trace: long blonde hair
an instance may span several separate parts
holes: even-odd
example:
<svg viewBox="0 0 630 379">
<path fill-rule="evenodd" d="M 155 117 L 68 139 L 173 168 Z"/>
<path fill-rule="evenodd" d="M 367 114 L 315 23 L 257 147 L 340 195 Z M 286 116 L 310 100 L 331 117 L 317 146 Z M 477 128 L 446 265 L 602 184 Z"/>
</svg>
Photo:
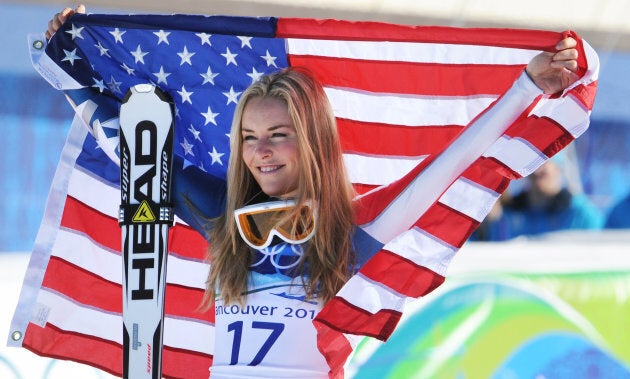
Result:
<svg viewBox="0 0 630 379">
<path fill-rule="evenodd" d="M 354 193 L 346 174 L 334 116 L 330 105 L 321 85 L 308 73 L 291 67 L 263 77 L 244 92 L 235 111 L 231 132 L 231 151 L 227 179 L 227 196 L 225 214 L 214 221 L 210 236 L 209 258 L 211 266 L 206 285 L 204 304 L 208 307 L 216 297 L 221 297 L 225 303 L 245 302 L 248 278 L 252 257 L 248 247 L 239 235 L 234 218 L 234 211 L 259 196 L 262 191 L 244 163 L 242 157 L 241 121 L 244 109 L 250 99 L 261 97 L 278 98 L 287 103 L 288 111 L 296 130 L 301 168 L 298 187 L 297 205 L 310 200 L 317 208 L 317 217 L 316 233 L 307 245 L 300 267 L 307 267 L 306 278 L 303 283 L 308 298 L 316 297 L 325 302 L 332 298 L 349 278 L 356 259 L 350 242 L 354 215 L 352 201 Z"/>
</svg>

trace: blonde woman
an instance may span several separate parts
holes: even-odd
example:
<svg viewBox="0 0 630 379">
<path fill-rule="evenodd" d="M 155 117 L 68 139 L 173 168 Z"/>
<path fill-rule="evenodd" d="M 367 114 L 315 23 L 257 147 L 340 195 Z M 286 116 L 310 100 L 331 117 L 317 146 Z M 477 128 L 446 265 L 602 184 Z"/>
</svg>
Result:
<svg viewBox="0 0 630 379">
<path fill-rule="evenodd" d="M 231 157 L 228 171 L 225 213 L 212 222 L 210 255 L 211 267 L 207 284 L 206 299 L 209 305 L 215 301 L 216 317 L 216 340 L 228 341 L 228 348 L 215 350 L 212 374 L 221 377 L 222 373 L 233 375 L 257 375 L 262 361 L 269 362 L 268 377 L 320 377 L 328 372 L 327 364 L 317 350 L 316 335 L 312 322 L 324 303 L 336 293 L 351 275 L 355 261 L 351 243 L 353 220 L 352 200 L 353 192 L 344 170 L 334 117 L 322 88 L 307 74 L 294 70 L 284 70 L 265 77 L 250 87 L 243 95 L 236 111 L 231 134 Z M 269 223 L 284 230 L 264 229 L 264 217 L 281 220 L 279 225 Z M 257 241 L 251 241 L 244 228 L 259 228 Z M 238 211 L 248 206 L 254 216 L 250 221 L 259 225 L 245 225 L 248 215 Z M 277 204 L 277 209 L 256 209 L 257 204 Z M 237 335 L 239 348 L 229 344 Z M 287 361 L 287 352 L 300 350 Z M 271 348 L 266 351 L 260 349 L 268 342 Z M 287 201 L 295 202 L 294 206 L 286 207 Z"/>
</svg>

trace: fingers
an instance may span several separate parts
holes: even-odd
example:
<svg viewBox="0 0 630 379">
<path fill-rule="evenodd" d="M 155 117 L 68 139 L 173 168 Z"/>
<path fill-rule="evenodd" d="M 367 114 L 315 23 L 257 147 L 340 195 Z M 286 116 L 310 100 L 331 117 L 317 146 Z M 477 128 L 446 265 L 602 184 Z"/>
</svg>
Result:
<svg viewBox="0 0 630 379">
<path fill-rule="evenodd" d="M 84 5 L 80 4 L 74 10 L 68 7 L 64 8 L 61 12 L 55 14 L 52 19 L 48 23 L 48 28 L 45 33 L 47 39 L 50 39 L 55 32 L 60 28 L 67 19 L 76 13 L 85 13 L 86 9 Z"/>
<path fill-rule="evenodd" d="M 574 48 L 577 46 L 577 42 L 574 38 L 570 37 L 567 37 L 558 42 L 556 46 L 556 50 L 560 51 L 561 50 Z"/>
<path fill-rule="evenodd" d="M 52 18 L 48 23 L 48 28 L 46 31 L 46 38 L 50 38 L 61 26 L 65 22 L 68 17 L 74 11 L 70 8 L 65 8 L 60 12 L 55 14 Z"/>
<path fill-rule="evenodd" d="M 572 72 L 576 72 L 578 68 L 577 58 L 578 58 L 577 42 L 574 38 L 568 37 L 559 42 L 555 47 L 559 50 L 553 55 L 551 63 L 551 67 L 556 68 L 564 68 Z"/>
<path fill-rule="evenodd" d="M 577 60 L 567 60 L 557 61 L 555 60 L 550 63 L 551 68 L 561 69 L 563 68 L 573 73 L 577 72 L 578 68 L 578 65 Z"/>
</svg>

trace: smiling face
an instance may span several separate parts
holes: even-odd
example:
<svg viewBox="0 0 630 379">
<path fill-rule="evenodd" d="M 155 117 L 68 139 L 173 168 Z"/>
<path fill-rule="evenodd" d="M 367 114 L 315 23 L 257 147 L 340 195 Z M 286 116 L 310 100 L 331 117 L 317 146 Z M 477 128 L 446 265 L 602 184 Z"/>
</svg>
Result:
<svg viewBox="0 0 630 379">
<path fill-rule="evenodd" d="M 299 180 L 299 156 L 298 143 L 296 131 L 288 112 L 287 104 L 281 99 L 270 97 L 254 97 L 249 100 L 244 108 L 241 122 L 242 156 L 243 161 L 264 193 L 270 196 L 282 198 L 291 198 L 296 196 Z"/>
</svg>

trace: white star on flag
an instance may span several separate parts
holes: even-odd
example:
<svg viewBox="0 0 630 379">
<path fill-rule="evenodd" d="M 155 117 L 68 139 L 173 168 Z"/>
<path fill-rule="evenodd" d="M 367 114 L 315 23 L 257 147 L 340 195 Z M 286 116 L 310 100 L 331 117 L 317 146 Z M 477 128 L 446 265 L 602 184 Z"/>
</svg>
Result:
<svg viewBox="0 0 630 379">
<path fill-rule="evenodd" d="M 210 106 L 208 106 L 208 109 L 206 113 L 200 113 L 204 116 L 205 120 L 204 126 L 208 124 L 209 123 L 213 123 L 211 124 L 217 125 L 215 118 L 220 114 L 218 113 L 213 113 Z"/>
<path fill-rule="evenodd" d="M 100 41 L 97 41 L 99 42 L 95 45 L 93 46 L 97 47 L 100 53 L 100 56 L 102 56 L 104 55 L 108 57 L 111 57 L 109 53 L 108 52 L 109 50 L 102 46 Z"/>
<path fill-rule="evenodd" d="M 196 33 L 196 37 L 197 35 L 199 37 L 201 41 L 201 45 L 208 44 L 209 46 L 213 46 L 212 45 L 210 41 L 211 34 L 203 33 Z"/>
<path fill-rule="evenodd" d="M 270 55 L 269 51 L 267 50 L 265 56 L 261 56 L 266 62 L 268 67 L 271 66 L 277 67 L 275 61 L 277 58 Z"/>
<path fill-rule="evenodd" d="M 120 31 L 120 29 L 119 28 L 115 28 L 114 31 L 110 31 L 109 33 L 114 37 L 116 43 L 120 43 L 123 44 L 123 42 L 122 35 L 126 33 L 126 31 Z"/>
<path fill-rule="evenodd" d="M 135 77 L 135 69 L 128 67 L 126 63 L 123 63 L 120 67 L 124 69 L 129 75 L 134 75 Z"/>
<path fill-rule="evenodd" d="M 131 52 L 135 59 L 135 63 L 137 63 L 139 62 L 143 64 L 145 63 L 144 60 L 144 56 L 148 54 L 148 52 L 143 52 L 140 45 L 138 45 L 136 50 Z"/>
<path fill-rule="evenodd" d="M 264 74 L 265 73 L 259 72 L 253 67 L 251 73 L 247 73 L 247 77 L 248 76 L 252 78 L 252 83 L 253 83 L 259 80 Z"/>
<path fill-rule="evenodd" d="M 216 73 L 213 73 L 210 66 L 208 66 L 206 73 L 202 73 L 200 74 L 204 79 L 203 83 L 201 84 L 211 83 L 212 85 L 216 84 L 214 82 L 214 78 L 220 74 Z"/>
<path fill-rule="evenodd" d="M 157 43 L 158 45 L 163 42 L 169 45 L 168 36 L 172 33 L 168 32 L 163 31 L 165 30 L 161 30 L 158 32 L 157 32 L 152 33 L 158 37 L 158 41 Z"/>
<path fill-rule="evenodd" d="M 236 66 L 238 66 L 237 61 L 236 63 L 235 59 L 238 54 L 232 54 L 228 46 L 226 49 L 226 53 L 221 54 L 222 56 L 226 58 L 226 66 L 227 66 L 231 63 L 232 63 Z"/>
<path fill-rule="evenodd" d="M 194 92 L 190 92 L 186 91 L 185 86 L 182 86 L 182 87 L 181 91 L 177 91 L 178 93 L 182 98 L 182 104 L 186 102 L 192 104 L 191 98 L 190 98 L 193 93 Z"/>
<path fill-rule="evenodd" d="M 192 66 L 191 59 L 189 59 L 197 53 L 191 52 L 193 53 L 189 52 L 188 53 L 187 46 L 184 46 L 184 48 L 182 52 L 177 54 L 181 59 L 180 66 L 186 63 Z"/>
<path fill-rule="evenodd" d="M 239 36 L 237 37 L 240 41 L 241 39 L 241 48 L 243 48 L 246 46 L 252 49 L 251 42 L 252 37 L 243 36 Z"/>
<path fill-rule="evenodd" d="M 164 72 L 163 66 L 160 66 L 160 71 L 156 73 L 152 73 L 157 77 L 157 83 L 164 83 L 165 85 L 169 84 L 167 82 L 167 77 L 172 74 Z"/>
<path fill-rule="evenodd" d="M 122 83 L 115 80 L 114 76 L 112 75 L 110 78 L 110 82 L 107 83 L 108 88 L 113 92 L 116 93 L 122 93 L 120 86 Z"/>
<path fill-rule="evenodd" d="M 98 88 L 100 93 L 102 93 L 106 87 L 103 81 L 104 80 L 98 80 L 94 78 L 93 79 L 95 83 L 92 87 L 97 88 Z"/>
<path fill-rule="evenodd" d="M 200 137 L 200 131 L 196 130 L 192 124 L 191 124 L 188 130 L 189 131 L 190 131 L 193 136 L 194 136 L 195 140 L 202 142 L 202 140 Z"/>
<path fill-rule="evenodd" d="M 83 32 L 84 27 L 82 27 L 76 28 L 74 24 L 71 25 L 71 30 L 66 31 L 66 33 L 70 34 L 73 41 L 76 38 L 84 39 L 84 38 L 81 34 L 82 30 Z"/>
<path fill-rule="evenodd" d="M 179 144 L 183 147 L 185 155 L 189 155 L 194 156 L 194 151 L 193 153 L 192 149 L 194 145 L 189 143 L 186 139 L 185 137 L 183 142 Z"/>
<path fill-rule="evenodd" d="M 233 103 L 237 104 L 238 102 L 238 96 L 243 92 L 236 92 L 233 87 L 232 85 L 229 92 L 223 92 L 223 94 L 227 97 L 227 101 L 226 105 L 228 105 L 233 102 Z"/>
<path fill-rule="evenodd" d="M 61 60 L 64 61 L 69 61 L 72 66 L 74 66 L 75 59 L 76 60 L 81 60 L 81 58 L 76 55 L 76 49 L 77 51 L 76 47 L 74 50 L 70 51 L 64 49 L 65 57 Z"/>
<path fill-rule="evenodd" d="M 212 159 L 211 165 L 212 164 L 219 163 L 220 165 L 224 165 L 223 164 L 220 158 L 225 154 L 223 153 L 218 153 L 214 146 L 213 145 L 212 152 L 208 152 L 208 153 Z"/>
</svg>

